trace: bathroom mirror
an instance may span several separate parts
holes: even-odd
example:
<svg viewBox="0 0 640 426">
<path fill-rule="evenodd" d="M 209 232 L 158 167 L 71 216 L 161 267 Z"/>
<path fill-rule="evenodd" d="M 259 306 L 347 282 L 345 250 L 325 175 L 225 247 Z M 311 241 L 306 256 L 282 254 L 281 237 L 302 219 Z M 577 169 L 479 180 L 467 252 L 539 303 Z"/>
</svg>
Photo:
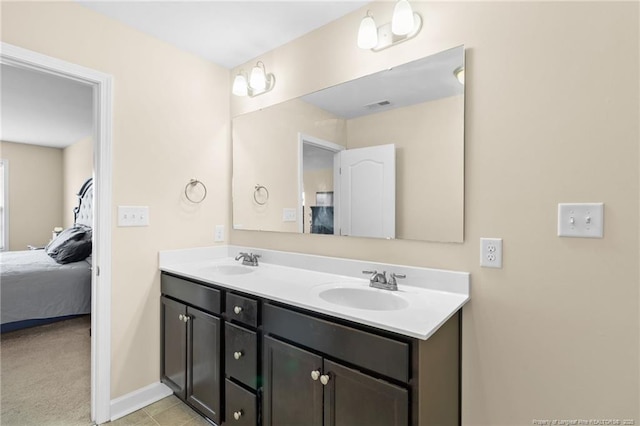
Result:
<svg viewBox="0 0 640 426">
<path fill-rule="evenodd" d="M 233 229 L 325 234 L 447 242 L 463 242 L 464 160 L 464 46 L 459 46 L 424 58 L 256 111 L 237 116 L 232 121 L 233 153 Z"/>
</svg>

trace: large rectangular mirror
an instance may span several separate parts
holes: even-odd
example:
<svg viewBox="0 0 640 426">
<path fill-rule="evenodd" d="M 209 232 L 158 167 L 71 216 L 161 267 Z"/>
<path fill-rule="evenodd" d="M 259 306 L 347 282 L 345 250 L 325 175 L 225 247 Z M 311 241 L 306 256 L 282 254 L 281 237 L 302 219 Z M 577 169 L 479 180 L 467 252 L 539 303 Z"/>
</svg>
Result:
<svg viewBox="0 0 640 426">
<path fill-rule="evenodd" d="M 463 242 L 464 160 L 464 46 L 460 46 L 424 58 L 234 118 L 233 126 L 233 229 L 326 234 L 448 242 Z"/>
</svg>

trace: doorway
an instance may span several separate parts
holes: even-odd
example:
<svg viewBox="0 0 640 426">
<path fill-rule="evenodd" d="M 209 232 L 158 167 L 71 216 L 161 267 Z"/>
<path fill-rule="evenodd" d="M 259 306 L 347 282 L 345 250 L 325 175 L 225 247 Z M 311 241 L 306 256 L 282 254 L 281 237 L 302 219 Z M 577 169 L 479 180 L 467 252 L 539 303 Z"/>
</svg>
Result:
<svg viewBox="0 0 640 426">
<path fill-rule="evenodd" d="M 111 337 L 110 328 L 111 302 L 110 298 L 111 290 L 111 177 L 112 173 L 111 158 L 112 143 L 111 139 L 112 123 L 112 77 L 104 73 L 2 42 L 0 62 L 15 67 L 37 71 L 76 81 L 91 86 L 93 91 L 94 140 L 94 157 L 93 162 L 94 178 L 93 265 L 92 273 L 91 340 L 91 420 L 99 424 L 110 420 L 110 372 Z"/>
</svg>

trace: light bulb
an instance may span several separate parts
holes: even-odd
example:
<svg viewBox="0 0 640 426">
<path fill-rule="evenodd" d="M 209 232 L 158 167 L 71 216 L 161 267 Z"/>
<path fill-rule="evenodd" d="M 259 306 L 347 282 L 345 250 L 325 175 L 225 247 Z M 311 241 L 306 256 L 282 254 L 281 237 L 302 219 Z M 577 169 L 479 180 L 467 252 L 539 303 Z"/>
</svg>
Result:
<svg viewBox="0 0 640 426">
<path fill-rule="evenodd" d="M 463 66 L 462 66 L 458 68 L 454 71 L 455 78 L 456 77 L 460 84 L 464 85 L 465 83 L 465 70 Z"/>
<path fill-rule="evenodd" d="M 375 47 L 378 43 L 378 34 L 377 27 L 373 18 L 369 14 L 363 18 L 360 25 L 358 33 L 358 47 L 362 49 L 370 49 Z"/>
<path fill-rule="evenodd" d="M 264 91 L 267 85 L 265 73 L 263 68 L 261 68 L 258 63 L 252 70 L 249 81 L 249 86 L 256 91 Z"/>
<path fill-rule="evenodd" d="M 247 96 L 248 94 L 247 80 L 243 74 L 240 73 L 235 77 L 232 88 L 232 93 L 237 96 Z"/>
<path fill-rule="evenodd" d="M 392 32 L 396 35 L 407 35 L 414 29 L 414 19 L 412 7 L 407 0 L 398 0 L 394 8 L 392 20 Z"/>
</svg>

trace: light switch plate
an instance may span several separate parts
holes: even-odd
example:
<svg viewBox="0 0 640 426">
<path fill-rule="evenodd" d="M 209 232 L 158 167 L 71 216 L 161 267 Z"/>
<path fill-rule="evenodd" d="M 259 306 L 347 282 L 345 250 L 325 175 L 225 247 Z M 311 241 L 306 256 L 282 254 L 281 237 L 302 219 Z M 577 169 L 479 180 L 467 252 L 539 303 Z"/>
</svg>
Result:
<svg viewBox="0 0 640 426">
<path fill-rule="evenodd" d="M 560 203 L 558 206 L 558 224 L 557 235 L 563 237 L 596 238 L 603 238 L 604 210 L 604 203 Z"/>
<path fill-rule="evenodd" d="M 123 227 L 134 227 L 149 226 L 149 210 L 148 206 L 118 206 L 118 226 Z"/>
<path fill-rule="evenodd" d="M 296 209 L 292 208 L 284 208 L 283 211 L 283 222 L 296 222 L 297 218 L 296 211 Z"/>
</svg>

